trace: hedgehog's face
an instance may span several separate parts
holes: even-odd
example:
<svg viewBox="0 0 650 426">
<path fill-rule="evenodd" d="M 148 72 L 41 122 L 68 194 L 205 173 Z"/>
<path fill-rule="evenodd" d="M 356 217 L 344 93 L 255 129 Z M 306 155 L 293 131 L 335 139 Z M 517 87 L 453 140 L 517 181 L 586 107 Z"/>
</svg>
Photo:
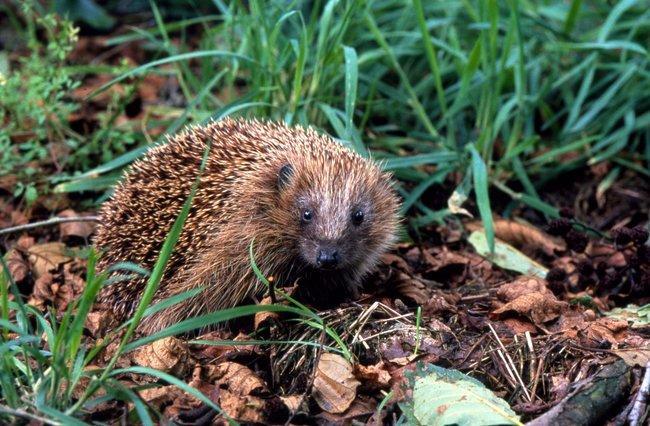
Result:
<svg viewBox="0 0 650 426">
<path fill-rule="evenodd" d="M 351 271 L 362 273 L 374 264 L 379 256 L 393 241 L 396 229 L 398 203 L 387 176 L 380 173 L 374 166 L 370 167 L 361 159 L 357 159 L 364 166 L 349 167 L 349 162 L 336 165 L 325 163 L 317 170 L 299 170 L 300 165 L 285 165 L 278 171 L 278 188 L 284 201 L 280 204 L 290 206 L 286 216 L 288 223 L 284 223 L 282 233 L 291 237 L 295 243 L 295 249 L 304 263 L 312 268 L 325 271 Z"/>
</svg>

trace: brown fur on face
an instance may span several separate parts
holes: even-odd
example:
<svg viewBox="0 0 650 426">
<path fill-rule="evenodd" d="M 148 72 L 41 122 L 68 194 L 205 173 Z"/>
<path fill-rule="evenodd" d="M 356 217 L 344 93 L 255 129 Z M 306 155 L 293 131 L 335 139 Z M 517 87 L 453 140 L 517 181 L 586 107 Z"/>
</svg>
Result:
<svg viewBox="0 0 650 426">
<path fill-rule="evenodd" d="M 328 137 L 312 130 L 275 123 L 226 119 L 201 127 L 193 127 L 172 138 L 169 143 L 155 148 L 133 166 L 101 211 L 101 224 L 94 244 L 106 252 L 100 262 L 100 269 L 121 261 L 132 261 L 149 268 L 153 266 L 166 235 L 179 212 L 199 171 L 199 166 L 208 140 L 213 144 L 190 212 L 153 303 L 190 289 L 207 286 L 201 294 L 145 319 L 140 327 L 140 332 L 151 333 L 185 318 L 233 306 L 264 290 L 253 273 L 249 261 L 248 249 L 253 240 L 256 261 L 265 275 L 290 284 L 297 280 L 303 286 L 319 289 L 354 288 L 394 240 L 397 227 L 399 202 L 390 184 L 390 178 L 373 163 L 352 152 Z M 101 292 L 101 302 L 112 305 L 121 317 L 130 316 L 139 299 L 146 280 L 140 279 L 111 285 Z"/>
</svg>

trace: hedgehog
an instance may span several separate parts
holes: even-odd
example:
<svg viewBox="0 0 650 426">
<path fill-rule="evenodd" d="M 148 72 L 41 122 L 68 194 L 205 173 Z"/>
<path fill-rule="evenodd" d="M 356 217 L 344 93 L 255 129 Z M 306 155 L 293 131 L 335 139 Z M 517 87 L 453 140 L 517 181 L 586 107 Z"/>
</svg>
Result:
<svg viewBox="0 0 650 426">
<path fill-rule="evenodd" d="M 332 138 L 313 129 L 267 121 L 236 119 L 226 119 L 201 126 L 190 127 L 150 150 L 132 165 L 101 209 L 98 229 L 93 244 L 102 254 L 97 267 L 100 272 L 119 262 L 133 262 L 149 269 L 154 266 L 165 239 L 198 177 L 198 185 L 186 222 L 168 262 L 152 304 L 196 288 L 202 288 L 198 294 L 143 319 L 137 330 L 142 334 L 151 334 L 184 319 L 234 306 L 261 296 L 267 289 L 254 273 L 249 253 L 252 244 L 255 262 L 263 274 L 278 283 L 296 284 L 301 299 L 317 301 L 356 293 L 361 282 L 395 241 L 398 227 L 400 202 L 389 174 L 376 163 L 352 151 Z M 116 319 L 126 319 L 132 315 L 146 284 L 146 277 L 131 277 L 103 287 L 98 302 L 110 310 Z M 201 166 L 207 148 L 208 152 L 202 171 Z"/>
</svg>

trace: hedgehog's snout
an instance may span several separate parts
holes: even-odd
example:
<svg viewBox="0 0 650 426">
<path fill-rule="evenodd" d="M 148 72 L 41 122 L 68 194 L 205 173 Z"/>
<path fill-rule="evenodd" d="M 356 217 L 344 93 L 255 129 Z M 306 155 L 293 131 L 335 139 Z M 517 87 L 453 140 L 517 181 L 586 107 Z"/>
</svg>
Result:
<svg viewBox="0 0 650 426">
<path fill-rule="evenodd" d="M 340 260 L 340 256 L 339 252 L 336 247 L 328 245 L 323 245 L 319 248 L 317 256 L 316 264 L 319 268 L 326 269 L 335 269 L 338 265 Z"/>
<path fill-rule="evenodd" d="M 345 248 L 340 241 L 332 240 L 325 240 L 317 238 L 304 238 L 300 244 L 300 250 L 303 260 L 312 267 L 324 271 L 331 271 L 349 267 L 346 261 L 347 257 Z"/>
</svg>

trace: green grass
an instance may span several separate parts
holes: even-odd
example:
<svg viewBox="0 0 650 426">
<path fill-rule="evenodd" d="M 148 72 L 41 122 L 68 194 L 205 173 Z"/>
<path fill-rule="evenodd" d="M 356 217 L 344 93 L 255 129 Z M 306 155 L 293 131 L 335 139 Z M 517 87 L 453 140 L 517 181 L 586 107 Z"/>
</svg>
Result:
<svg viewBox="0 0 650 426">
<path fill-rule="evenodd" d="M 218 3 L 220 11 L 201 20 L 165 22 L 154 7 L 156 27 L 108 41 L 115 44 L 134 37 L 149 40 L 153 60 L 118 76 L 106 86 L 135 75 L 162 71 L 161 64 L 172 64 L 188 102 L 185 116 L 168 125 L 172 132 L 188 121 L 201 122 L 229 115 L 265 117 L 322 128 L 363 154 L 370 152 L 385 163 L 403 183 L 402 192 L 418 225 L 427 225 L 426 217 L 438 217 L 411 194 L 418 194 L 450 172 L 477 172 L 482 161 L 486 172 L 473 178 L 477 205 L 483 219 L 488 221 L 491 209 L 487 189 L 494 187 L 550 217 L 558 213 L 539 199 L 538 190 L 547 181 L 575 169 L 602 161 L 612 161 L 617 169 L 631 168 L 649 175 L 650 78 L 647 47 L 650 40 L 650 11 L 639 2 L 623 1 L 612 7 L 606 2 L 554 1 L 536 2 L 380 0 L 371 2 L 341 1 L 318 2 L 243 2 Z M 144 152 L 140 148 L 57 187 L 61 191 L 78 190 L 79 180 L 93 178 L 82 187 L 104 189 L 114 180 L 99 177 L 126 165 Z M 200 21 L 200 49 L 172 45 L 169 41 Z M 422 165 L 437 165 L 442 176 L 432 181 Z M 561 153 L 574 155 L 570 161 L 562 161 Z"/>
</svg>

